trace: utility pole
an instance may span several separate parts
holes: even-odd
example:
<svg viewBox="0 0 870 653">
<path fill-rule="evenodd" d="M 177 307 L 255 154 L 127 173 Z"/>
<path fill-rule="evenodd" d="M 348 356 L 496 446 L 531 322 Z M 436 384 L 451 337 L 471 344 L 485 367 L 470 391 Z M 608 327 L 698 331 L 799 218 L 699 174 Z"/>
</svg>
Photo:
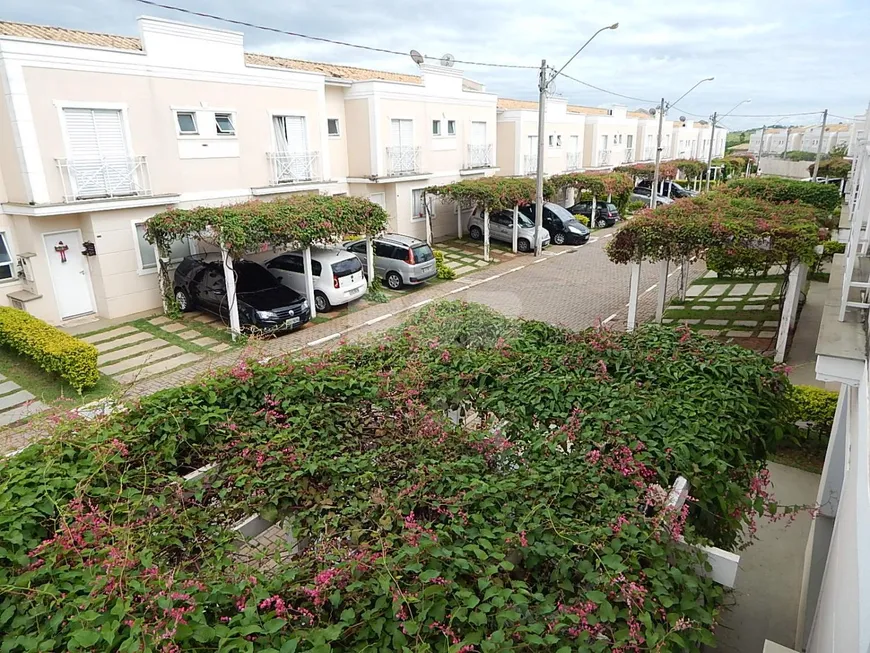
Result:
<svg viewBox="0 0 870 653">
<path fill-rule="evenodd" d="M 785 159 L 788 152 L 790 132 L 790 126 L 787 126 L 786 130 L 784 146 L 784 149 L 782 154 L 782 158 Z"/>
<path fill-rule="evenodd" d="M 760 169 L 763 151 L 764 139 L 766 129 L 766 125 L 763 125 L 761 132 L 761 138 L 759 147 L 758 162 L 757 161 L 756 175 L 760 175 L 761 171 Z"/>
<path fill-rule="evenodd" d="M 707 163 L 707 168 L 706 191 L 710 190 L 711 167 L 713 150 L 713 145 L 715 133 L 717 117 L 717 112 L 714 112 L 712 119 L 711 131 L 709 149 Z"/>
<path fill-rule="evenodd" d="M 656 209 L 657 194 L 662 147 L 663 125 L 665 110 L 665 99 L 662 97 L 659 109 L 659 119 L 657 139 L 657 143 L 653 182 L 651 190 L 650 205 L 649 209 Z"/>
<path fill-rule="evenodd" d="M 543 192 L 544 158 L 545 118 L 545 107 L 548 85 L 546 59 L 542 60 L 539 78 L 538 128 L 536 174 L 535 231 L 534 229 L 535 240 L 534 249 L 536 257 L 541 255 L 541 248 L 542 240 L 540 234 L 542 226 L 543 208 L 544 201 Z"/>
<path fill-rule="evenodd" d="M 813 171 L 812 180 L 813 182 L 817 181 L 819 165 L 820 165 L 827 117 L 828 115 L 828 111 L 826 108 L 823 113 L 823 117 L 818 146 Z"/>
</svg>

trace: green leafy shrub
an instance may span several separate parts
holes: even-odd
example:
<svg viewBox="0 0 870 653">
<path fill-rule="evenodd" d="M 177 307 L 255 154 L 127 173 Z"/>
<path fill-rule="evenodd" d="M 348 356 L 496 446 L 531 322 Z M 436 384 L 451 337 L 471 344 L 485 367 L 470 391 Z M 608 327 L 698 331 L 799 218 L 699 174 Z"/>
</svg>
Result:
<svg viewBox="0 0 870 653">
<path fill-rule="evenodd" d="M 852 161 L 840 156 L 830 157 L 820 162 L 819 167 L 819 171 L 817 176 L 822 177 L 837 178 L 844 179 L 848 176 L 852 168 Z M 812 177 L 815 166 L 814 162 L 808 168 L 808 172 Z"/>
<path fill-rule="evenodd" d="M 776 444 L 789 381 L 770 361 L 740 347 L 725 345 L 682 329 L 643 327 L 630 334 L 597 330 L 578 333 L 541 323 L 511 320 L 485 308 L 453 302 L 428 305 L 402 326 L 363 342 L 305 359 L 240 363 L 230 370 L 143 398 L 124 412 L 93 423 L 74 421 L 0 465 L 0 622 L 5 650 L 387 651 L 452 652 L 656 650 L 675 653 L 710 646 L 725 591 L 697 571 L 707 563 L 695 544 L 738 545 L 757 514 L 777 510 L 764 491 L 764 459 Z M 242 546 L 232 526 L 251 513 L 275 523 L 298 544 L 257 554 Z M 680 473 L 690 481 L 693 500 L 678 512 L 665 506 L 667 490 Z M 215 465 L 201 480 L 187 483 L 182 475 L 208 464 Z M 462 406 L 468 419 L 455 424 L 444 412 Z"/>
<path fill-rule="evenodd" d="M 838 393 L 814 386 L 796 385 L 791 388 L 789 397 L 792 403 L 790 411 L 790 421 L 811 423 L 817 428 L 829 432 L 832 427 L 838 401 Z"/>
<path fill-rule="evenodd" d="M 56 375 L 68 382 L 79 394 L 86 388 L 96 385 L 100 377 L 97 367 L 97 349 L 92 345 L 77 339 L 23 311 L 9 307 L 0 307 L 0 344 L 35 361 L 46 372 Z"/>
<path fill-rule="evenodd" d="M 830 185 L 772 177 L 755 177 L 731 180 L 726 185 L 727 191 L 740 196 L 758 198 L 769 202 L 782 203 L 799 201 L 822 210 L 826 215 L 840 210 L 841 201 L 839 189 Z"/>
<path fill-rule="evenodd" d="M 822 254 L 814 254 L 814 258 L 811 267 L 813 273 L 816 274 L 820 272 L 823 265 L 828 262 L 832 261 L 835 254 L 840 254 L 845 252 L 845 244 L 835 240 L 827 240 L 822 243 L 823 249 Z"/>
<path fill-rule="evenodd" d="M 439 250 L 433 250 L 436 262 L 437 279 L 454 279 L 456 275 L 454 270 L 447 265 L 444 260 L 444 253 Z"/>
<path fill-rule="evenodd" d="M 590 224 L 590 220 L 589 216 L 579 214 L 577 215 L 572 216 L 577 220 L 583 225 L 588 227 Z"/>
<path fill-rule="evenodd" d="M 790 161 L 815 161 L 816 153 L 814 152 L 796 150 L 785 153 L 783 158 Z M 822 154 L 823 158 L 827 157 L 827 154 Z"/>
<path fill-rule="evenodd" d="M 645 202 L 639 200 L 635 200 L 628 203 L 627 209 L 628 213 L 634 213 L 645 208 L 648 208 L 648 204 Z"/>
</svg>

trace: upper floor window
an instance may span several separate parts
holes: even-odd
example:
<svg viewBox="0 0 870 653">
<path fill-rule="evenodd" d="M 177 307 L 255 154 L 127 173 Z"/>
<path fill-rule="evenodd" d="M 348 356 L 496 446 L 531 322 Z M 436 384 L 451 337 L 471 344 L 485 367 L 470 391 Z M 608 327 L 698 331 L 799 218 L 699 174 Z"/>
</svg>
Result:
<svg viewBox="0 0 870 653">
<path fill-rule="evenodd" d="M 232 114 L 226 113 L 215 113 L 215 120 L 216 130 L 218 134 L 227 135 L 235 135 L 236 133 L 235 127 L 232 118 Z"/>
<path fill-rule="evenodd" d="M 176 119 L 178 127 L 178 133 L 181 135 L 194 135 L 198 134 L 198 131 L 195 112 L 176 112 Z"/>
<path fill-rule="evenodd" d="M 66 181 L 69 185 L 64 194 L 76 199 L 107 197 L 136 194 L 135 164 L 128 146 L 124 112 L 119 109 L 63 108 L 63 114 L 68 157 L 64 165 L 67 172 Z"/>
<path fill-rule="evenodd" d="M 456 133 L 456 121 L 454 120 L 448 120 L 447 123 L 447 134 L 450 135 L 455 135 Z"/>
<path fill-rule="evenodd" d="M 275 131 L 277 148 L 279 152 L 298 153 L 303 153 L 307 151 L 307 136 L 306 121 L 304 116 L 273 116 L 273 126 Z"/>
<path fill-rule="evenodd" d="M 441 120 L 432 120 L 432 134 L 435 136 L 441 136 Z"/>
<path fill-rule="evenodd" d="M 327 130 L 329 136 L 340 136 L 339 119 L 335 118 L 327 118 Z"/>
<path fill-rule="evenodd" d="M 15 274 L 14 265 L 7 242 L 7 237 L 4 232 L 0 232 L 0 282 L 14 279 L 16 275 Z"/>
</svg>

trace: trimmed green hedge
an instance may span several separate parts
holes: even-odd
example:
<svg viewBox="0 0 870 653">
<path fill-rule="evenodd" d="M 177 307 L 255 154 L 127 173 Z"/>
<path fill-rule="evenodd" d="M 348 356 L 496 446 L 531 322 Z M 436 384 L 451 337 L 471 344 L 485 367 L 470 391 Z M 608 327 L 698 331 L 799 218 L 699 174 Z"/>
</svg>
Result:
<svg viewBox="0 0 870 653">
<path fill-rule="evenodd" d="M 841 203 L 839 189 L 830 185 L 771 177 L 757 177 L 731 180 L 727 184 L 728 191 L 743 196 L 751 197 L 777 203 L 800 201 L 832 214 L 840 209 Z"/>
<path fill-rule="evenodd" d="M 25 312 L 9 307 L 0 307 L 0 344 L 32 359 L 44 370 L 65 380 L 80 393 L 86 388 L 93 386 L 99 381 L 100 375 L 97 368 L 97 349 L 92 345 L 77 339 Z"/>
<path fill-rule="evenodd" d="M 814 428 L 820 429 L 829 432 L 832 427 L 838 401 L 838 393 L 814 386 L 798 385 L 791 387 L 790 398 L 792 403 L 791 416 L 794 422 L 805 422 L 813 424 Z"/>
</svg>

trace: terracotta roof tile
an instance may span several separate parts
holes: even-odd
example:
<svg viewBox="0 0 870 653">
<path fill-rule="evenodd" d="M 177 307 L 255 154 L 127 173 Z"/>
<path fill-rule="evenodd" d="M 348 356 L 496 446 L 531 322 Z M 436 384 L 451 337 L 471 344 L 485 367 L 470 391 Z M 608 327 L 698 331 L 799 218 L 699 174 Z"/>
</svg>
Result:
<svg viewBox="0 0 870 653">
<path fill-rule="evenodd" d="M 314 62 L 285 58 L 271 55 L 252 53 L 245 53 L 246 64 L 253 65 L 300 70 L 325 74 L 327 77 L 359 81 L 377 80 L 382 81 L 392 81 L 416 84 L 422 84 L 422 78 L 419 76 L 333 64 Z"/>
<path fill-rule="evenodd" d="M 497 108 L 505 110 L 537 110 L 538 106 L 538 102 L 511 99 L 507 98 L 497 98 Z"/>
<path fill-rule="evenodd" d="M 826 126 L 826 132 L 846 132 L 850 130 L 850 125 L 842 124 L 838 124 L 834 125 L 830 125 Z"/>
<path fill-rule="evenodd" d="M 507 98 L 498 98 L 497 108 L 504 110 L 537 110 L 539 104 L 534 101 L 519 100 Z M 599 115 L 604 116 L 608 115 L 608 108 L 590 107 L 579 105 L 567 105 L 567 113 L 590 115 Z M 652 119 L 646 112 L 630 111 L 626 114 L 628 118 Z"/>
</svg>

